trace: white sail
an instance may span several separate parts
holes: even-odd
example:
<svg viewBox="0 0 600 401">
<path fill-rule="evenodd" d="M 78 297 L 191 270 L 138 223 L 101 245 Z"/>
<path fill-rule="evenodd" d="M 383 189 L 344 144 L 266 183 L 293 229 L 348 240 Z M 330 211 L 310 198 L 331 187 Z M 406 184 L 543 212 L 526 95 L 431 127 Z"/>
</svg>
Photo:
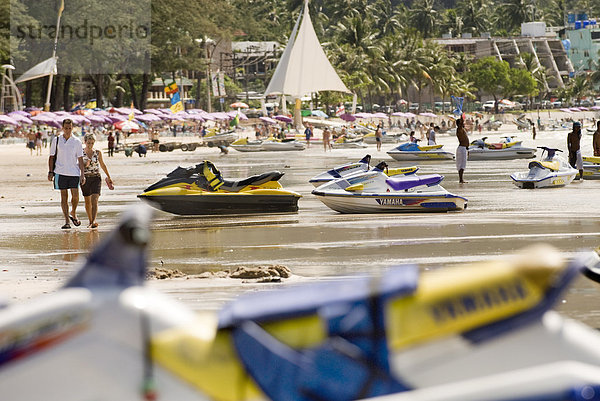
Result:
<svg viewBox="0 0 600 401">
<path fill-rule="evenodd" d="M 337 91 L 350 93 L 330 63 L 316 35 L 308 10 L 308 1 L 305 1 L 304 10 L 298 20 L 274 74 L 264 94 L 283 94 L 290 95 L 296 99 L 320 91 Z M 297 36 L 296 35 L 299 19 L 303 18 Z"/>
<path fill-rule="evenodd" d="M 22 74 L 14 83 L 19 83 L 39 78 L 50 75 L 57 75 L 57 58 L 58 57 L 54 56 L 41 62 L 36 65 Z"/>
</svg>

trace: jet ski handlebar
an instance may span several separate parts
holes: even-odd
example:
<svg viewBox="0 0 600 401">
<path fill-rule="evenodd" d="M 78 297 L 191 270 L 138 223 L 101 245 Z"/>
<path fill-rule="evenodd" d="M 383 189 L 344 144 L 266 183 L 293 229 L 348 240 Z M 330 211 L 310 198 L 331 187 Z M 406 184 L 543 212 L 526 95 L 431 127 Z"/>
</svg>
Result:
<svg viewBox="0 0 600 401">
<path fill-rule="evenodd" d="M 536 148 L 542 149 L 547 151 L 551 151 L 564 152 L 561 149 L 545 147 L 546 146 L 539 146 Z"/>
</svg>

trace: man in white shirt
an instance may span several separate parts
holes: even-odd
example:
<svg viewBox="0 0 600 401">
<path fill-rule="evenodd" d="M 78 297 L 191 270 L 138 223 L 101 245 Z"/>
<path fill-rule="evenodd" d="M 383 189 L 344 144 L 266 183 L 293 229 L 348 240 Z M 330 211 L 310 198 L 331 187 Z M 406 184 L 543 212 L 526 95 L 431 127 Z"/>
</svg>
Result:
<svg viewBox="0 0 600 401">
<path fill-rule="evenodd" d="M 65 220 L 65 224 L 60 228 L 65 229 L 71 229 L 70 222 L 77 226 L 81 224 L 77 216 L 76 210 L 79 202 L 79 184 L 85 184 L 83 156 L 83 149 L 81 141 L 72 135 L 73 124 L 71 119 L 64 119 L 62 125 L 63 133 L 50 143 L 50 148 L 48 181 L 54 181 L 54 188 L 61 190 L 61 206 Z M 71 193 L 71 212 L 69 215 L 68 195 L 69 189 Z"/>
</svg>

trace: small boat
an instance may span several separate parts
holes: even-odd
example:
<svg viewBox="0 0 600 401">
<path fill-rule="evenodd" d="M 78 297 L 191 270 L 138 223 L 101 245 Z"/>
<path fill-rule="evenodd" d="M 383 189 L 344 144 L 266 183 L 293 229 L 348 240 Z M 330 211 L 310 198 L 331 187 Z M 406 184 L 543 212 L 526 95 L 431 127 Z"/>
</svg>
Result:
<svg viewBox="0 0 600 401">
<path fill-rule="evenodd" d="M 559 149 L 544 147 L 537 147 L 543 150 L 542 155 L 542 160 L 531 161 L 528 166 L 529 172 L 518 172 L 514 173 L 510 176 L 514 184 L 520 188 L 529 189 L 551 187 L 561 187 L 570 184 L 578 173 L 578 170 L 573 168 L 561 157 L 555 154 L 558 152 L 563 152 Z M 545 151 L 546 157 L 543 156 Z"/>
<path fill-rule="evenodd" d="M 207 144 L 209 147 L 220 146 L 228 146 L 239 138 L 238 134 L 234 131 L 218 132 L 214 128 L 208 132 L 206 136 L 202 137 L 203 142 Z"/>
<path fill-rule="evenodd" d="M 522 145 L 522 141 L 514 141 L 511 137 L 507 137 L 498 143 L 486 143 L 487 136 L 480 139 L 474 140 L 468 150 L 468 160 L 505 160 L 531 158 L 535 158 L 536 149 L 524 147 Z"/>
<path fill-rule="evenodd" d="M 230 144 L 230 146 L 236 150 L 242 152 L 278 151 L 301 151 L 305 149 L 306 145 L 294 139 L 287 139 L 279 140 L 272 138 L 264 140 L 250 140 L 247 138 L 241 138 Z"/>
<path fill-rule="evenodd" d="M 596 329 L 563 316 L 552 310 L 572 282 L 582 275 L 598 283 L 600 258 L 596 252 L 586 252 L 569 261 L 553 247 L 539 245 L 509 257 L 439 269 L 421 269 L 414 265 L 399 265 L 375 276 L 368 275 L 281 288 L 277 290 L 247 292 L 216 312 L 197 313 L 180 302 L 144 285 L 151 237 L 149 208 L 136 208 L 126 213 L 119 226 L 105 236 L 80 269 L 60 289 L 27 301 L 2 305 L 0 312 L 0 333 L 2 340 L 0 386 L 3 398 L 10 401 L 51 400 L 152 400 L 223 400 L 355 400 L 375 397 L 379 400 L 461 401 L 466 400 L 594 400 L 600 385 L 600 334 Z"/>
<path fill-rule="evenodd" d="M 370 167 L 371 156 L 367 154 L 364 158 L 357 162 L 345 164 L 334 168 L 325 172 L 312 177 L 309 181 L 314 187 L 318 187 L 323 184 L 358 172 L 364 172 L 369 171 Z M 398 175 L 405 175 L 414 174 L 419 168 L 415 166 L 410 167 L 392 168 L 385 169 L 385 173 L 389 176 Z"/>
<path fill-rule="evenodd" d="M 180 215 L 240 214 L 251 213 L 297 212 L 298 208 L 297 204 L 301 194 L 283 189 L 278 180 L 285 174 L 278 171 L 273 171 L 237 180 L 224 179 L 219 171 L 211 161 L 205 161 L 193 167 L 185 168 L 178 167 L 161 180 L 147 188 L 138 197 L 148 202 L 154 207 L 167 212 Z"/>
<path fill-rule="evenodd" d="M 514 124 L 518 126 L 516 127 L 521 130 L 526 130 L 531 128 L 534 124 L 532 120 L 528 118 L 527 119 L 525 114 L 522 114 L 518 117 L 513 119 Z"/>
<path fill-rule="evenodd" d="M 312 194 L 330 208 L 341 213 L 365 213 L 422 212 L 465 210 L 467 204 L 467 199 L 450 193 L 439 184 L 445 178 L 439 174 L 421 175 L 412 174 L 406 175 L 388 176 L 384 171 L 387 165 L 383 162 L 370 171 L 356 173 L 324 184 L 313 190 Z"/>
<path fill-rule="evenodd" d="M 489 131 L 493 130 L 497 132 L 502 125 L 502 122 L 498 120 L 486 120 L 482 125 L 485 130 Z"/>
<path fill-rule="evenodd" d="M 406 140 L 408 135 L 401 133 L 392 133 L 386 132 L 382 137 L 382 142 L 387 144 L 392 143 L 398 143 Z M 363 136 L 364 142 L 368 144 L 376 144 L 375 133 L 371 132 Z"/>
<path fill-rule="evenodd" d="M 454 159 L 454 154 L 446 151 L 442 150 L 443 145 L 424 145 L 420 146 L 415 143 L 408 142 L 400 145 L 386 153 L 396 160 L 401 161 L 428 160 L 433 159 L 433 160 L 446 159 L 450 160 Z"/>
<path fill-rule="evenodd" d="M 600 179 L 600 157 L 594 156 L 583 156 L 583 179 Z"/>
<path fill-rule="evenodd" d="M 343 135 L 339 137 L 333 141 L 332 146 L 335 149 L 358 148 L 366 148 L 368 145 L 363 142 L 362 136 L 351 137 L 355 135 L 347 134 L 348 135 Z"/>
</svg>

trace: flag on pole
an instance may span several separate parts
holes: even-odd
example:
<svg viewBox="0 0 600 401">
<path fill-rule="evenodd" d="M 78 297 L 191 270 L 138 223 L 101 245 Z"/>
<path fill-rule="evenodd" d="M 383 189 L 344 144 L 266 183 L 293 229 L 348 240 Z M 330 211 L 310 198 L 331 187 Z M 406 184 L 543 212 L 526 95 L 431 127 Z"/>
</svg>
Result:
<svg viewBox="0 0 600 401">
<path fill-rule="evenodd" d="M 131 106 L 131 111 L 129 115 L 128 116 L 128 120 L 131 121 L 133 120 L 135 115 L 134 110 L 134 105 L 132 101 L 130 108 Z"/>
<path fill-rule="evenodd" d="M 456 97 L 451 95 L 451 97 L 452 103 L 455 108 L 453 112 L 453 114 L 458 116 L 463 114 L 463 105 L 464 97 Z"/>
<path fill-rule="evenodd" d="M 172 95 L 178 92 L 179 90 L 177 85 L 176 82 L 172 82 L 164 88 L 165 93 L 168 95 Z"/>
<path fill-rule="evenodd" d="M 171 102 L 172 106 L 171 105 L 170 109 L 174 114 L 179 112 L 184 111 L 184 109 L 183 104 L 181 100 L 180 94 L 179 92 L 175 92 L 171 98 Z"/>
<path fill-rule="evenodd" d="M 342 102 L 336 109 L 335 115 L 338 117 L 345 113 L 345 106 Z"/>
<path fill-rule="evenodd" d="M 229 124 L 231 128 L 232 127 L 237 127 L 235 126 L 239 125 L 239 114 L 236 114 L 235 118 L 231 120 Z"/>
</svg>

